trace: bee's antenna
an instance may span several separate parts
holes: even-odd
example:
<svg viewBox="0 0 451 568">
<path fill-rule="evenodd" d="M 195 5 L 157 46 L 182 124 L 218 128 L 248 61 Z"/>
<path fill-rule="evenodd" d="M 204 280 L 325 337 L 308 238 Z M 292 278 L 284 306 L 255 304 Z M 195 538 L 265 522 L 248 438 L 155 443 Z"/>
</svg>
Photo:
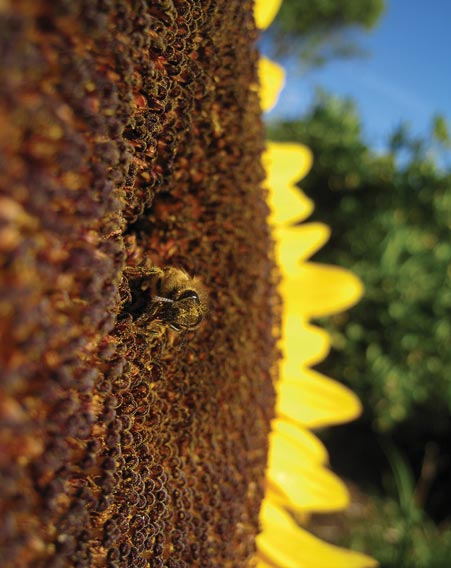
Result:
<svg viewBox="0 0 451 568">
<path fill-rule="evenodd" d="M 172 299 L 159 296 L 152 296 L 152 301 L 157 302 L 159 302 L 174 303 L 174 300 Z"/>
</svg>

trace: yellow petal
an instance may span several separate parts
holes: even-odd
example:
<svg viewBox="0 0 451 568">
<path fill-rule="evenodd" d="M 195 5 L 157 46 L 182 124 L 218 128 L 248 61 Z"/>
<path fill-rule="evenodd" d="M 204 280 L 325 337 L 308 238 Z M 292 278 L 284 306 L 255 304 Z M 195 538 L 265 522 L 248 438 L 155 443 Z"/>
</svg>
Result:
<svg viewBox="0 0 451 568">
<path fill-rule="evenodd" d="M 312 164 L 312 154 L 308 148 L 299 144 L 268 142 L 266 150 L 263 155 L 263 162 L 267 175 L 265 185 L 269 190 L 269 204 L 271 211 L 270 222 L 275 224 L 301 221 L 310 215 L 313 210 L 313 203 L 295 184 L 307 174 Z"/>
<path fill-rule="evenodd" d="M 283 338 L 281 347 L 284 351 L 284 358 L 281 363 L 281 377 L 286 377 L 295 376 L 301 366 L 312 366 L 323 360 L 329 352 L 330 348 L 330 341 L 329 334 L 322 329 L 300 320 L 297 315 L 288 315 L 284 317 L 282 336 Z"/>
<path fill-rule="evenodd" d="M 327 450 L 320 440 L 312 433 L 303 427 L 279 418 L 273 420 L 271 426 L 273 432 L 283 435 L 293 443 L 306 459 L 313 463 L 320 464 L 325 464 L 328 460 Z"/>
<path fill-rule="evenodd" d="M 281 496 L 280 503 L 292 510 L 305 511 L 328 512 L 345 508 L 349 503 L 349 495 L 345 486 L 336 475 L 321 465 L 310 460 L 302 448 L 291 438 L 280 432 L 272 432 L 270 436 L 270 446 L 268 462 L 267 479 L 276 489 L 277 493 Z"/>
<path fill-rule="evenodd" d="M 268 205 L 270 210 L 269 221 L 270 225 L 290 224 L 303 221 L 312 214 L 314 207 L 313 202 L 299 189 L 294 186 L 286 185 L 279 190 L 275 191 L 270 190 L 268 198 Z"/>
<path fill-rule="evenodd" d="M 275 17 L 280 7 L 282 0 L 255 0 L 254 9 L 254 16 L 257 28 L 262 30 L 267 28 L 271 24 Z"/>
<path fill-rule="evenodd" d="M 267 141 L 267 146 L 263 156 L 263 163 L 269 177 L 269 184 L 277 188 L 280 183 L 287 185 L 297 183 L 310 171 L 313 161 L 313 157 L 311 152 L 306 146 L 295 143 L 275 142 Z"/>
<path fill-rule="evenodd" d="M 265 57 L 261 57 L 259 61 L 258 72 L 259 72 L 260 92 L 260 99 L 262 110 L 266 112 L 272 109 L 276 104 L 280 93 L 284 85 L 285 79 L 285 73 L 283 68 Z"/>
<path fill-rule="evenodd" d="M 300 266 L 296 277 L 284 280 L 280 286 L 284 304 L 285 313 L 298 315 L 303 318 L 319 317 L 343 311 L 356 303 L 362 295 L 363 287 L 359 279 L 350 272 L 339 267 L 332 266 L 315 263 L 305 263 Z"/>
<path fill-rule="evenodd" d="M 312 256 L 316 252 L 326 243 L 330 236 L 330 230 L 328 226 L 321 223 L 315 222 L 289 227 L 276 227 L 273 232 L 276 243 L 276 251 L 278 263 L 283 275 L 289 276 L 296 275 L 301 262 Z"/>
<path fill-rule="evenodd" d="M 361 403 L 354 393 L 339 383 L 311 369 L 301 368 L 295 376 L 284 378 L 276 384 L 277 397 L 276 410 L 277 415 L 309 428 L 316 428 L 332 424 L 336 424 L 352 420 L 359 416 L 361 412 Z"/>
<path fill-rule="evenodd" d="M 377 566 L 377 561 L 361 553 L 350 551 L 325 543 L 298 526 L 290 516 L 270 501 L 265 499 L 262 506 L 260 517 L 263 530 L 257 538 L 258 555 L 262 562 L 268 565 L 283 568 L 372 568 Z"/>
<path fill-rule="evenodd" d="M 275 181 L 281 180 L 285 183 L 290 183 L 294 184 L 298 182 L 310 171 L 313 161 L 313 156 L 309 148 L 301 144 L 285 142 L 277 142 L 267 141 L 267 147 L 263 157 L 265 167 L 271 179 Z"/>
</svg>

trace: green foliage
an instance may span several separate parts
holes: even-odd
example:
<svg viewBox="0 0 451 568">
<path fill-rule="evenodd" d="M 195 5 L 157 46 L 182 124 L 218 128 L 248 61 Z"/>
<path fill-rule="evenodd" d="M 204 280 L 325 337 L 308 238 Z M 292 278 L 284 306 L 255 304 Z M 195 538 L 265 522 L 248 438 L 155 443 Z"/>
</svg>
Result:
<svg viewBox="0 0 451 568">
<path fill-rule="evenodd" d="M 277 19 L 277 24 L 283 32 L 291 33 L 301 36 L 305 34 L 325 30 L 333 30 L 351 25 L 358 25 L 370 30 L 377 23 L 384 9 L 384 0 L 317 0 L 313 2 L 309 0 L 284 0 L 280 9 Z"/>
<path fill-rule="evenodd" d="M 377 24 L 384 10 L 384 0 L 317 0 L 313 2 L 308 0 L 284 0 L 274 25 L 269 32 L 273 39 L 279 54 L 296 51 L 301 57 L 303 63 L 317 66 L 334 57 L 349 57 L 362 53 L 355 42 L 348 37 L 348 33 L 351 28 L 371 29 Z"/>
<path fill-rule="evenodd" d="M 334 230 L 330 242 L 315 259 L 349 268 L 363 280 L 366 290 L 364 300 L 347 314 L 337 316 L 325 322 L 332 335 L 335 350 L 320 369 L 345 381 L 360 395 L 367 407 L 367 418 L 375 422 L 376 431 L 388 431 L 398 424 L 410 424 L 413 432 L 426 424 L 431 431 L 440 431 L 451 408 L 451 240 L 451 175 L 437 167 L 428 153 L 428 140 L 412 140 L 404 125 L 392 136 L 390 152 L 379 156 L 363 143 L 359 118 L 352 103 L 321 94 L 317 103 L 302 120 L 278 125 L 270 132 L 273 138 L 302 141 L 312 149 L 315 157 L 313 170 L 302 183 L 302 188 L 316 203 L 315 219 L 327 222 Z M 419 411 L 424 422 L 416 424 Z"/>
<path fill-rule="evenodd" d="M 388 484 L 383 498 L 376 496 L 368 497 L 364 509 L 368 518 L 349 519 L 347 529 L 349 533 L 340 540 L 339 544 L 352 548 L 368 550 L 380 563 L 380 568 L 448 568 L 451 555 L 451 530 L 445 528 L 441 530 L 430 520 L 418 504 L 413 472 L 401 454 L 393 447 L 387 447 L 387 455 L 391 468 L 390 484 Z"/>
<path fill-rule="evenodd" d="M 339 544 L 369 550 L 379 562 L 381 568 L 448 568 L 451 555 L 451 530 L 445 528 L 440 530 L 423 511 L 418 496 L 419 485 L 415 483 L 415 476 L 402 454 L 393 445 L 386 445 L 385 450 L 390 467 L 389 481 L 385 488 L 384 497 L 374 496 L 367 498 L 366 506 L 362 508 L 369 518 L 349 519 L 348 533 Z"/>
<path fill-rule="evenodd" d="M 447 148 L 451 148 L 451 139 L 447 122 L 445 118 L 441 114 L 436 114 L 433 118 L 432 129 L 433 135 L 436 140 Z"/>
</svg>

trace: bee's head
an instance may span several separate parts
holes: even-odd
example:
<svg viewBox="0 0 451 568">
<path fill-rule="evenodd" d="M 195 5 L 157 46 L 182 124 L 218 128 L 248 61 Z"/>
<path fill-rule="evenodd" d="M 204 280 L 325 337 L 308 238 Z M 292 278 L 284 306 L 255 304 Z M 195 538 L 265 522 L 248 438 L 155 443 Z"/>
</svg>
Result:
<svg viewBox="0 0 451 568">
<path fill-rule="evenodd" d="M 194 290 L 187 289 L 175 294 L 172 302 L 164 303 L 161 309 L 161 315 L 171 328 L 177 331 L 188 330 L 195 329 L 202 321 L 204 313 L 198 293 Z"/>
</svg>

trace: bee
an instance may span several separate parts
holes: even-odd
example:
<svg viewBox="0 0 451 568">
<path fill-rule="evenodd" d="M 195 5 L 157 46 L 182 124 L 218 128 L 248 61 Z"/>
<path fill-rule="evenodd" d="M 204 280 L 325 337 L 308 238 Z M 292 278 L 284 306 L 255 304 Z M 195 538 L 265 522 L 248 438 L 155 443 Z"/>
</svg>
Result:
<svg viewBox="0 0 451 568">
<path fill-rule="evenodd" d="M 127 311 L 136 316 L 136 323 L 147 327 L 155 332 L 158 324 L 162 324 L 177 332 L 186 332 L 196 329 L 202 321 L 207 311 L 207 294 L 204 287 L 198 278 L 189 276 L 183 269 L 172 267 L 146 269 L 127 269 L 125 273 L 129 279 L 130 284 L 129 305 Z M 145 293 L 137 296 L 137 290 Z"/>
<path fill-rule="evenodd" d="M 175 331 L 186 331 L 196 329 L 200 324 L 206 312 L 206 293 L 204 288 L 198 278 L 192 278 L 182 269 L 171 267 L 167 267 L 159 270 L 155 274 L 153 281 L 151 291 L 151 302 L 157 309 L 158 317 L 172 329 Z"/>
</svg>

